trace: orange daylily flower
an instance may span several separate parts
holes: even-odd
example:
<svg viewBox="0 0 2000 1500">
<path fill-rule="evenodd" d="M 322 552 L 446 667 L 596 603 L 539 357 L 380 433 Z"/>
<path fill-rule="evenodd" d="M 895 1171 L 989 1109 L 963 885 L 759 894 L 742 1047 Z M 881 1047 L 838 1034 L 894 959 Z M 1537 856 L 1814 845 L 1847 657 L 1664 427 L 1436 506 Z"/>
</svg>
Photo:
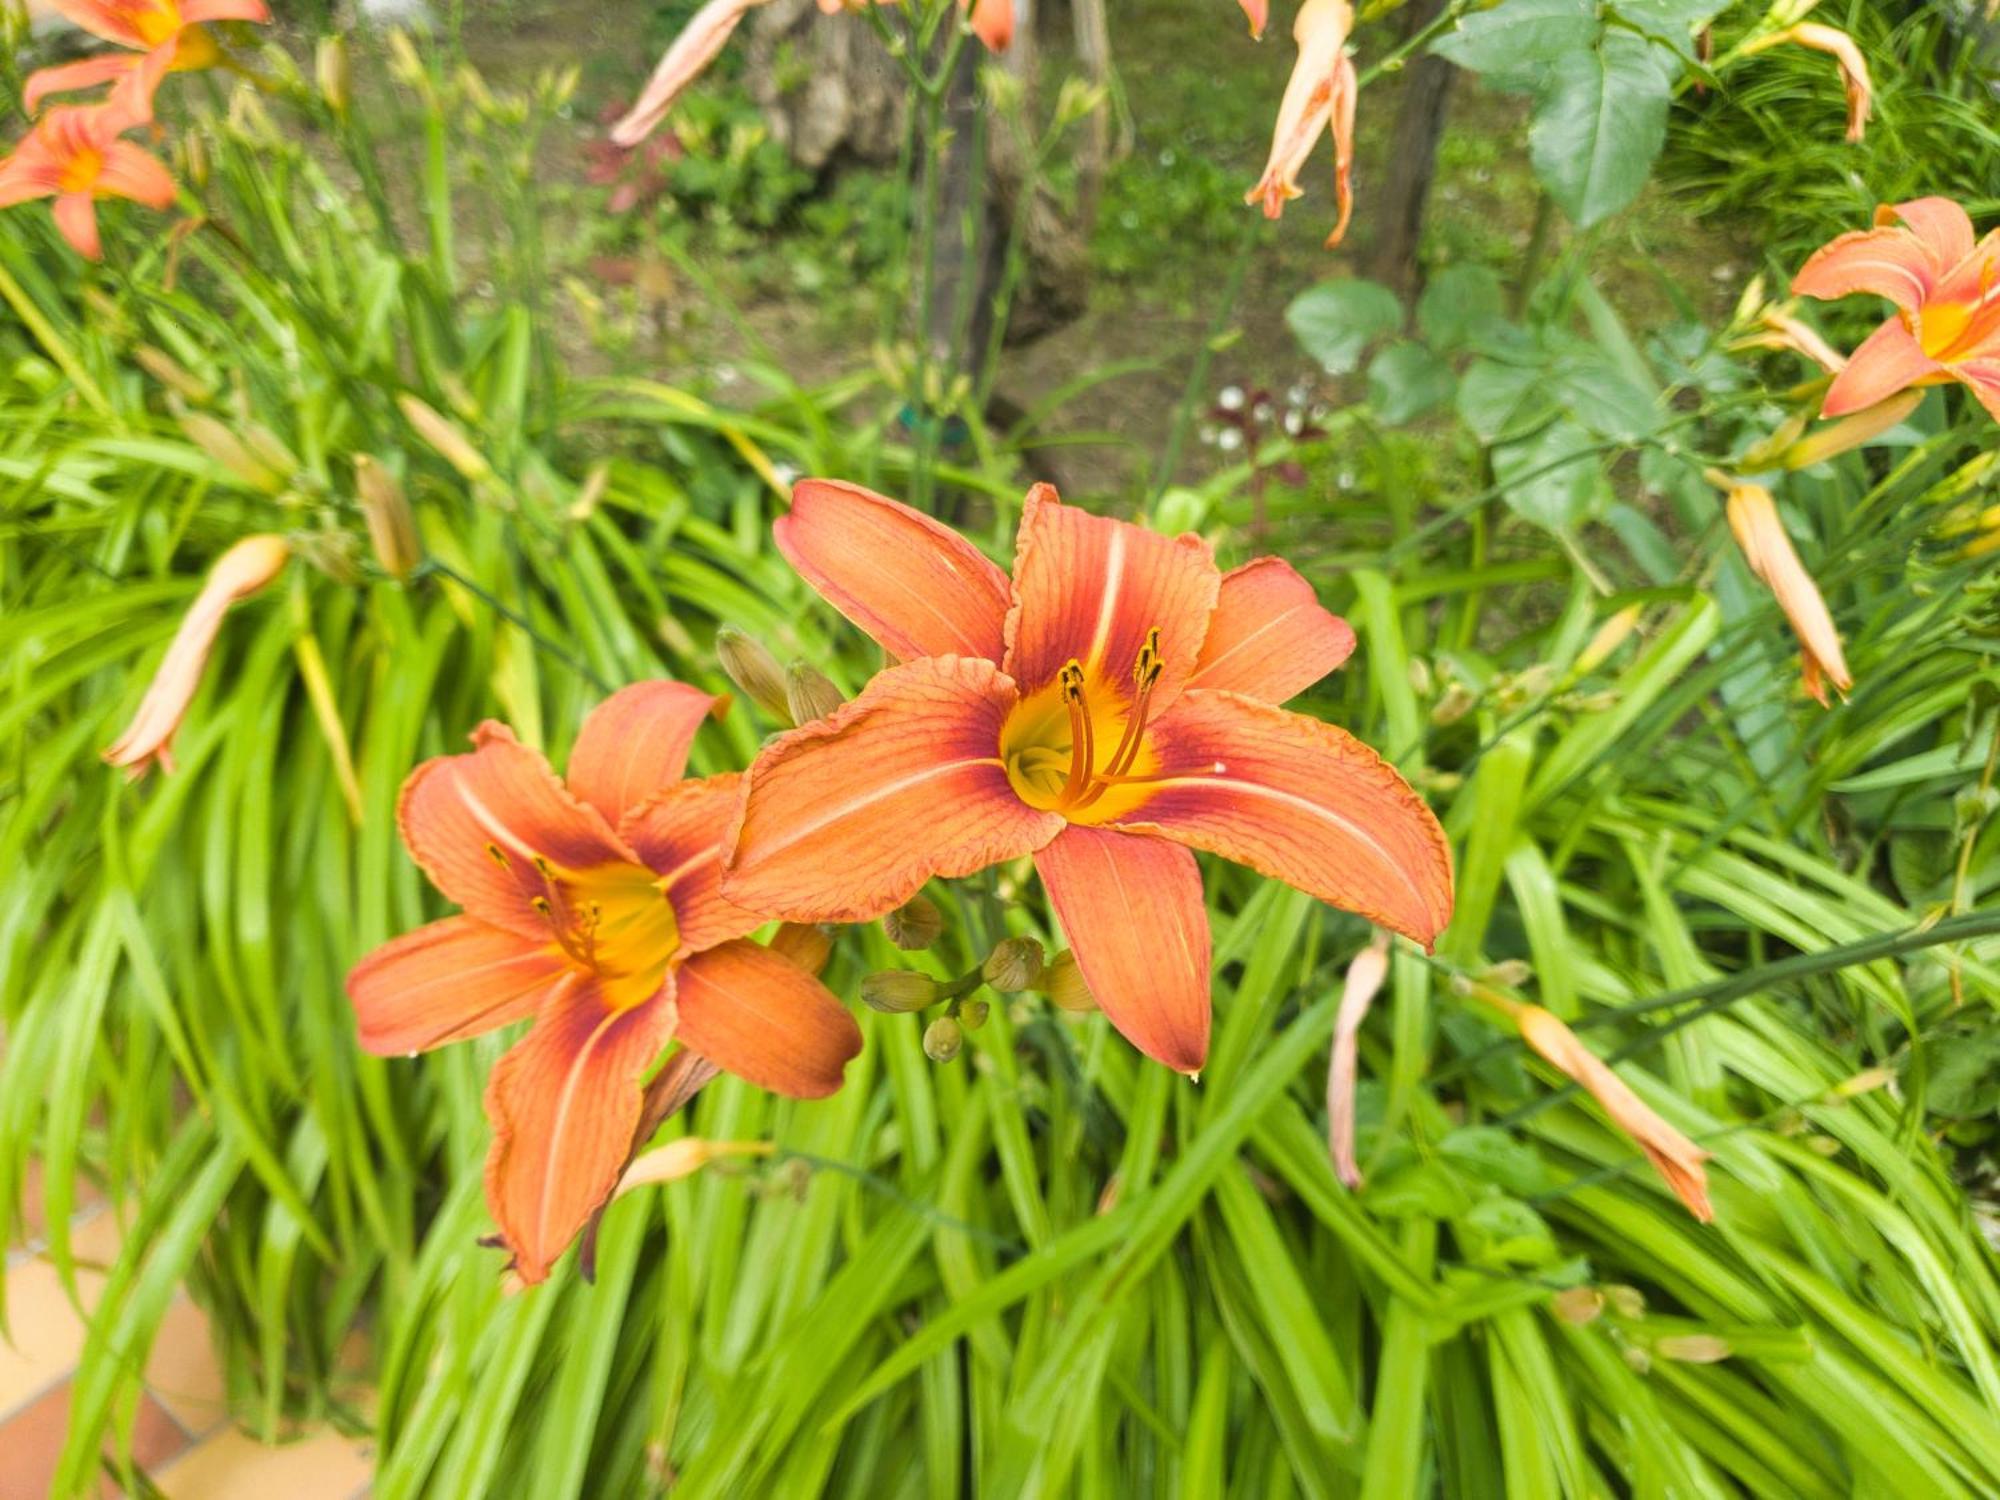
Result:
<svg viewBox="0 0 2000 1500">
<path fill-rule="evenodd" d="M 108 764 L 126 769 L 131 779 L 141 779 L 155 763 L 172 773 L 171 743 L 195 695 L 224 617 L 235 603 L 260 591 L 276 578 L 290 558 L 290 547 L 283 537 L 265 534 L 247 537 L 233 545 L 213 564 L 193 605 L 189 609 L 125 733 L 101 754 Z"/>
<path fill-rule="evenodd" d="M 1711 1156 L 1645 1104 L 1609 1066 L 1591 1052 L 1564 1022 L 1541 1006 L 1515 1005 L 1511 1010 L 1524 1041 L 1538 1054 L 1590 1093 L 1617 1127 L 1635 1140 L 1678 1198 L 1701 1223 L 1711 1222 L 1715 1214 L 1708 1196 L 1705 1163 Z"/>
<path fill-rule="evenodd" d="M 1297 179 L 1321 134 L 1331 128 L 1335 147 L 1338 220 L 1326 243 L 1334 247 L 1344 237 L 1352 212 L 1351 176 L 1358 79 L 1345 47 L 1355 22 L 1350 0 L 1303 0 L 1292 31 L 1300 52 L 1281 102 L 1269 157 L 1262 178 L 1245 196 L 1246 203 L 1262 203 L 1266 218 L 1279 218 L 1285 202 L 1301 195 Z"/>
<path fill-rule="evenodd" d="M 1268 25 L 1269 9 L 1269 0 L 1238 0 L 1249 26 L 1252 38 L 1260 40 Z"/>
<path fill-rule="evenodd" d="M 721 897 L 720 842 L 741 797 L 739 774 L 680 780 L 695 730 L 717 701 L 684 684 L 655 680 L 614 693 L 584 721 L 563 780 L 504 726 L 489 720 L 474 733 L 472 753 L 437 757 L 414 770 L 401 793 L 399 820 L 407 848 L 435 885 L 465 910 L 385 944 L 357 964 L 346 980 L 363 1047 L 380 1055 L 413 1054 L 533 1016 L 536 1024 L 494 1067 L 484 1101 L 495 1132 L 485 1171 L 489 1206 L 522 1280 L 536 1283 L 617 1187 L 641 1119 L 644 1075 L 669 1041 L 762 1087 L 797 1098 L 829 1095 L 862 1042 L 854 1018 L 813 976 L 744 937 L 766 920 Z"/>
<path fill-rule="evenodd" d="M 31 112 L 49 95 L 116 82 L 110 101 L 128 113 L 135 124 L 151 120 L 153 95 L 165 73 L 211 67 L 221 56 L 203 23 L 236 20 L 267 24 L 272 17 L 262 0 L 52 0 L 53 8 L 79 28 L 127 50 L 36 71 L 25 81 L 24 104 Z"/>
<path fill-rule="evenodd" d="M 1834 57 L 1841 75 L 1848 111 L 1846 138 L 1850 143 L 1862 140 L 1872 111 L 1872 81 L 1866 58 L 1850 35 L 1834 27 L 1809 22 L 1794 25 L 1754 40 L 1742 49 L 1746 55 L 1788 43 L 1824 53 Z"/>
<path fill-rule="evenodd" d="M 95 261 L 103 258 L 94 205 L 98 198 L 122 197 L 159 210 L 172 206 L 176 189 L 164 165 L 137 145 L 117 138 L 134 122 L 114 106 L 54 108 L 41 118 L 12 154 L 0 162 L 0 209 L 40 198 L 53 198 L 53 216 L 64 238 L 80 255 Z"/>
<path fill-rule="evenodd" d="M 1826 686 L 1829 682 L 1844 695 L 1853 685 L 1832 617 L 1814 581 L 1802 563 L 1781 520 L 1770 491 L 1758 485 L 1738 484 L 1731 488 L 1726 502 L 1729 524 L 1753 573 L 1771 588 L 1801 644 L 1802 676 L 1807 692 L 1825 708 L 1829 703 Z"/>
<path fill-rule="evenodd" d="M 1856 349 L 1826 395 L 1821 414 L 1832 418 L 1868 408 L 1907 388 L 1958 380 L 1994 416 L 2000 419 L 2000 231 L 1977 240 L 1965 209 L 1945 198 L 1930 197 L 1876 209 L 1874 229 L 1845 233 L 1814 253 L 1792 282 L 1793 292 L 1826 300 L 1867 292 L 1887 298 L 1898 310 Z"/>
<path fill-rule="evenodd" d="M 867 921 L 900 907 L 933 876 L 956 877 L 1031 854 L 1089 989 L 1115 1026 L 1146 1054 L 1190 1075 L 1203 1065 L 1208 1045 L 1210 944 L 1195 848 L 1223 855 L 1428 944 L 1448 922 L 1453 897 L 1449 845 L 1429 809 L 1396 771 L 1344 730 L 1277 707 L 1339 665 L 1354 648 L 1352 629 L 1319 605 L 1309 584 L 1281 560 L 1265 557 L 1222 575 L 1200 537 L 1170 537 L 1062 505 L 1047 484 L 1030 490 L 1021 516 L 1012 579 L 965 539 L 924 514 L 854 485 L 807 479 L 774 529 L 779 548 L 820 595 L 900 660 L 833 715 L 776 739 L 758 756 L 725 859 L 725 895 L 790 921 Z"/>
<path fill-rule="evenodd" d="M 682 93 L 714 62 L 747 14 L 770 0 L 708 0 L 671 43 L 633 105 L 610 129 L 609 138 L 614 145 L 628 149 L 639 144 L 659 125 Z M 960 9 L 968 11 L 967 24 L 991 52 L 1001 53 L 1011 44 L 1014 28 L 1014 0 L 960 0 Z M 858 8 L 862 0 L 817 0 L 819 9 L 827 15 Z M 872 0 L 878 4 L 891 4 L 896 0 Z"/>
</svg>

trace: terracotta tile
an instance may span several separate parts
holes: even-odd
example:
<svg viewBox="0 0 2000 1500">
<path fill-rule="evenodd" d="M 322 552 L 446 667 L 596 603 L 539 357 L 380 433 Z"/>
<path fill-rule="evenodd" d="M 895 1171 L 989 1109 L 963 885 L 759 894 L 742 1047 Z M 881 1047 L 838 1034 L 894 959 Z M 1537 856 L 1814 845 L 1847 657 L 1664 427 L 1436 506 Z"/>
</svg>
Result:
<svg viewBox="0 0 2000 1500">
<path fill-rule="evenodd" d="M 151 1477 L 167 1500 L 287 1500 L 352 1500 L 369 1482 L 372 1466 L 372 1445 L 364 1439 L 350 1439 L 328 1429 L 294 1443 L 266 1446 L 231 1426 L 206 1439 Z"/>
<path fill-rule="evenodd" d="M 11 1341 L 0 1339 L 0 1418 L 48 1389 L 72 1371 L 85 1341 L 86 1326 L 63 1290 L 52 1264 L 36 1259 L 8 1269 L 6 1289 Z"/>
<path fill-rule="evenodd" d="M 183 1292 L 169 1305 L 153 1345 L 144 1376 L 146 1386 L 188 1431 L 201 1436 L 221 1424 L 228 1415 L 225 1376 L 215 1351 L 207 1318 Z"/>
<path fill-rule="evenodd" d="M 0 1500 L 45 1500 L 67 1430 L 71 1384 L 65 1379 L 0 1423 L 0 1452 L 7 1456 L 0 1466 Z"/>
<path fill-rule="evenodd" d="M 40 1500 L 47 1495 L 67 1433 L 73 1382 L 66 1379 L 0 1425 L 0 1453 L 6 1456 L 0 1467 L 0 1500 Z M 143 1470 L 169 1461 L 187 1449 L 190 1440 L 163 1408 L 142 1394 L 131 1437 L 133 1461 Z M 114 1497 L 120 1490 L 107 1480 L 102 1493 Z"/>
</svg>

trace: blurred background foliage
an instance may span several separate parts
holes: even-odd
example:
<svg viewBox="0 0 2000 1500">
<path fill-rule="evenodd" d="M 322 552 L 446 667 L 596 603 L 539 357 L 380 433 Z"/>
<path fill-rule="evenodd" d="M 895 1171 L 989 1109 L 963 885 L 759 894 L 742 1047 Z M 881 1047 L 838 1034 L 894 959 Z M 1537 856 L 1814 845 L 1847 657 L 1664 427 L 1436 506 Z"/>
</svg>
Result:
<svg viewBox="0 0 2000 1500">
<path fill-rule="evenodd" d="M 18 1227 L 29 1159 L 41 1159 L 50 1257 L 67 1272 L 74 1182 L 96 1180 L 133 1224 L 96 1311 L 60 1491 L 91 1487 L 103 1437 L 129 1437 L 145 1353 L 174 1289 L 189 1284 L 220 1330 L 236 1420 L 273 1440 L 318 1420 L 377 1431 L 380 1495 L 1988 1495 L 2000 1487 L 2000 1282 L 1995 1276 L 2000 715 L 1988 523 L 1991 426 L 1958 392 L 1938 392 L 1876 447 L 1782 477 L 1784 512 L 1844 631 L 1858 687 L 1830 713 L 1800 697 L 1792 638 L 1733 550 L 1702 466 L 1738 458 L 1795 407 L 1796 361 L 1724 352 L 1744 284 L 1920 189 L 1991 209 L 1990 86 L 1972 14 L 1948 5 L 1822 5 L 1876 60 L 1879 124 L 1848 148 L 1827 60 L 1779 50 L 1676 102 L 1656 177 L 1635 202 L 1580 230 L 1550 211 L 1530 171 L 1520 97 L 1459 81 L 1410 288 L 1389 288 L 1321 249 L 1327 182 L 1272 228 L 1242 210 L 1289 54 L 1242 38 L 1232 6 L 1110 6 L 1126 150 L 1106 162 L 1081 315 L 1000 359 L 979 399 L 922 383 L 904 326 L 911 190 L 893 166 L 799 169 L 727 66 L 677 113 L 657 154 L 604 158 L 596 125 L 689 9 L 663 6 L 640 47 L 621 16 L 521 0 L 403 39 L 356 30 L 339 108 L 310 84 L 316 11 L 291 8 L 252 85 L 211 73 L 181 85 L 167 139 L 206 224 L 175 227 L 108 205 L 106 264 L 79 266 L 37 208 L 10 212 L 0 246 L 0 671 L 0 1226 Z M 835 1099 L 791 1105 L 724 1078 L 667 1131 L 777 1142 L 775 1156 L 624 1198 L 605 1217 L 596 1273 L 505 1296 L 480 1194 L 481 1083 L 500 1038 L 388 1063 L 358 1053 L 340 980 L 356 956 L 437 910 L 395 838 L 393 801 L 407 770 L 495 714 L 559 757 L 589 704 L 622 682 L 666 673 L 721 690 L 713 632 L 733 624 L 855 689 L 877 662 L 768 545 L 790 476 L 918 485 L 1002 552 L 1026 480 L 1056 477 L 1070 499 L 1210 535 L 1226 562 L 1281 551 L 1357 626 L 1362 649 L 1308 704 L 1379 746 L 1425 789 L 1455 839 L 1460 911 L 1435 958 L 1404 950 L 1362 1038 L 1361 1190 L 1341 1189 L 1325 1154 L 1323 1082 L 1333 997 L 1365 924 L 1216 864 L 1216 1045 L 1198 1085 L 1140 1062 L 1099 1017 L 1012 999 L 944 1066 L 923 1056 L 920 1017 L 861 1014 L 869 1044 Z M 248 530 L 290 535 L 302 561 L 228 624 L 171 774 L 131 787 L 100 764 L 210 558 Z M 1596 1109 L 1533 1061 L 1480 994 L 1498 988 L 1565 1016 L 1652 1104 L 1714 1153 L 1715 1225 L 1692 1222 Z M 840 934 L 830 984 L 902 962 L 955 975 L 1009 932 L 1056 938 L 1018 870 L 937 890 L 946 935 L 913 959 L 871 929 Z M 394 475 L 415 508 L 425 562 L 397 581 L 367 547 L 356 460 Z M 1391 73 L 1363 93 L 1360 249 L 1399 94 Z M 699 770 L 740 766 L 774 725 L 744 703 L 697 748 Z M 1407 35 L 1393 13 L 1361 29 L 1362 63 Z M 1059 37 L 1043 51 L 1043 115 L 1072 64 Z M 1058 194 L 1076 186 L 1067 136 L 1045 163 Z M 1759 11 L 1709 6 L 1724 42 Z"/>
</svg>

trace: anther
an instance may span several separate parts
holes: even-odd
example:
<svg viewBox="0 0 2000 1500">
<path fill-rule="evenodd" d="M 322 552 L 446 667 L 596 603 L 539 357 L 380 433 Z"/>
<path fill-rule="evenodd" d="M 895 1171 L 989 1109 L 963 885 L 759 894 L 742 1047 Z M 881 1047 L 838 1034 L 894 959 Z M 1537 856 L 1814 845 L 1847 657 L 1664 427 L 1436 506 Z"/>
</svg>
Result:
<svg viewBox="0 0 2000 1500">
<path fill-rule="evenodd" d="M 506 854 L 496 843 L 489 841 L 485 846 L 485 851 L 496 863 L 502 870 L 510 868 L 510 863 Z"/>
</svg>

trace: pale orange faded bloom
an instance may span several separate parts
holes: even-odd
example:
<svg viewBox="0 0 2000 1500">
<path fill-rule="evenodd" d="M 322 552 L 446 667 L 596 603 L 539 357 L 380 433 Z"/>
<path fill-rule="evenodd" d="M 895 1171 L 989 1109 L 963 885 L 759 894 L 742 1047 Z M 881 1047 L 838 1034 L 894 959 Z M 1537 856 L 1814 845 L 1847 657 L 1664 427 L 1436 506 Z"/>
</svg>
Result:
<svg viewBox="0 0 2000 1500">
<path fill-rule="evenodd" d="M 172 641 L 127 730 L 102 755 L 108 764 L 125 768 L 133 779 L 142 778 L 155 762 L 166 772 L 172 772 L 171 742 L 193 700 L 224 617 L 235 603 L 260 591 L 276 578 L 290 558 L 290 547 L 281 536 L 261 534 L 239 540 L 216 561 Z"/>
<path fill-rule="evenodd" d="M 1591 1094 L 1616 1126 L 1636 1141 L 1670 1188 L 1696 1218 L 1705 1224 L 1713 1219 L 1704 1164 L 1711 1156 L 1646 1105 L 1609 1066 L 1591 1052 L 1563 1021 L 1542 1007 L 1522 1004 L 1512 1010 L 1521 1035 L 1529 1047 Z"/>
<path fill-rule="evenodd" d="M 1847 100 L 1847 141 L 1857 142 L 1863 139 L 1872 110 L 1872 80 L 1866 59 L 1851 36 L 1833 27 L 1809 22 L 1795 25 L 1756 39 L 1743 48 L 1744 54 L 1753 53 L 1790 43 L 1833 56 L 1838 66 Z"/>
<path fill-rule="evenodd" d="M 1329 1122 L 1329 1148 L 1339 1180 L 1351 1190 L 1360 1187 L 1362 1179 L 1355 1153 L 1355 1092 L 1357 1080 L 1359 1031 L 1389 971 L 1388 933 L 1381 933 L 1351 961 L 1345 977 L 1330 1056 L 1327 1095 Z"/>
<path fill-rule="evenodd" d="M 770 0 L 708 0 L 674 39 L 630 110 L 612 126 L 608 136 L 614 145 L 630 149 L 642 141 L 662 122 L 682 93 L 714 62 L 749 12 Z M 968 10 L 968 25 L 990 51 L 1003 53 L 1011 43 L 1015 23 L 1013 0 L 960 0 L 961 10 Z M 817 0 L 820 11 L 829 15 L 859 7 L 855 0 Z M 873 0 L 881 5 L 895 0 Z"/>
<path fill-rule="evenodd" d="M 498 722 L 477 729 L 472 753 L 437 757 L 416 768 L 403 788 L 397 815 L 411 857 L 462 912 L 385 943 L 358 963 L 346 979 L 363 1048 L 379 1055 L 413 1054 L 532 1017 L 536 1024 L 492 1069 L 484 1099 L 494 1133 L 485 1171 L 488 1204 L 522 1282 L 536 1283 L 616 1190 L 645 1117 L 644 1077 L 668 1042 L 762 1087 L 798 1098 L 831 1094 L 862 1041 L 853 1017 L 817 980 L 783 956 L 744 939 L 765 921 L 722 896 L 719 845 L 741 798 L 738 774 L 680 779 L 696 731 L 717 700 L 682 683 L 654 680 L 624 688 L 589 714 L 571 751 L 566 779 Z M 686 1093 L 706 1079 L 695 1069 Z"/>
<path fill-rule="evenodd" d="M 2000 231 L 1978 239 L 1966 210 L 1948 199 L 1933 197 L 1877 208 L 1874 228 L 1843 234 L 1814 253 L 1792 282 L 1794 293 L 1831 300 L 1865 292 L 1889 299 L 1896 311 L 1855 350 L 1827 393 L 1821 414 L 1834 418 L 1863 410 L 1909 388 L 1958 380 L 1994 416 L 2000 419 Z"/>
<path fill-rule="evenodd" d="M 80 255 L 95 261 L 103 258 L 95 207 L 98 199 L 118 196 L 159 210 L 172 206 L 176 187 L 163 164 L 135 144 L 117 138 L 134 122 L 114 105 L 54 108 L 42 117 L 12 154 L 0 162 L 0 208 L 51 197 L 54 220 L 65 239 Z"/>
<path fill-rule="evenodd" d="M 1732 530 L 1752 571 L 1772 590 L 1800 642 L 1804 684 L 1808 693 L 1823 706 L 1828 705 L 1827 682 L 1844 695 L 1853 685 L 1834 622 L 1815 583 L 1803 565 L 1785 529 L 1770 491 L 1758 485 L 1740 484 L 1729 490 L 1726 513 Z"/>
<path fill-rule="evenodd" d="M 153 94 L 165 73 L 209 67 L 221 56 L 203 23 L 234 20 L 267 24 L 272 17 L 262 0 L 54 0 L 53 8 L 83 30 L 127 50 L 36 71 L 25 82 L 24 103 L 32 113 L 48 95 L 116 83 L 110 100 L 140 124 L 151 119 Z"/>
<path fill-rule="evenodd" d="M 1350 0 L 1303 0 L 1292 31 L 1300 52 L 1281 102 L 1267 165 L 1258 183 L 1245 196 L 1246 203 L 1261 204 L 1267 218 L 1280 218 L 1285 202 L 1302 194 L 1297 179 L 1322 134 L 1330 129 L 1334 140 L 1338 221 L 1326 244 L 1337 245 L 1344 237 L 1352 212 L 1351 176 L 1358 79 L 1345 47 L 1355 22 Z"/>
<path fill-rule="evenodd" d="M 1795 316 L 1787 306 L 1770 306 L 1759 313 L 1754 331 L 1733 344 L 1732 348 L 1758 348 L 1790 351 L 1811 360 L 1828 373 L 1836 374 L 1845 368 L 1848 359 L 1833 347 L 1814 329 Z"/>
<path fill-rule="evenodd" d="M 1453 897 L 1449 843 L 1421 797 L 1373 751 L 1334 725 L 1279 708 L 1349 656 L 1354 632 L 1320 605 L 1310 583 L 1278 558 L 1260 557 L 1224 575 L 1201 537 L 1171 537 L 1061 504 L 1051 486 L 1035 485 L 1022 508 L 1011 578 L 965 538 L 919 511 L 850 484 L 806 479 L 773 529 L 780 550 L 823 597 L 900 660 L 832 714 L 775 740 L 757 757 L 726 859 L 725 894 L 751 908 L 794 922 L 873 920 L 905 904 L 932 877 L 954 878 L 1030 855 L 1090 992 L 1115 1027 L 1149 1056 L 1187 1074 L 1204 1064 L 1210 1029 L 1210 936 L 1195 848 L 1234 860 L 1427 944 L 1449 920 Z"/>
<path fill-rule="evenodd" d="M 1269 0 L 1238 0 L 1249 25 L 1251 36 L 1260 40 L 1268 25 Z"/>
</svg>

